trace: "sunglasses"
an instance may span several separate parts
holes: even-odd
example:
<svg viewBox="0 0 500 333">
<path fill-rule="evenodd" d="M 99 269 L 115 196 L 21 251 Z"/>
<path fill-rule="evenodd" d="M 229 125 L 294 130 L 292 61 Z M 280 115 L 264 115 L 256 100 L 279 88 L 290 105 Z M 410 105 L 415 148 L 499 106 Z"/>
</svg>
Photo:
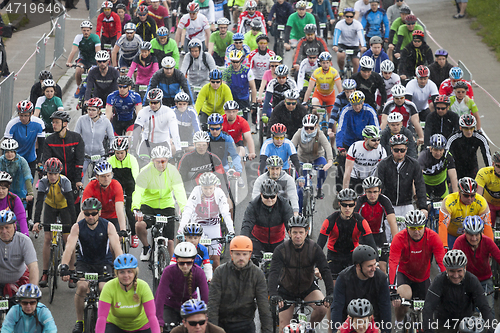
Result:
<svg viewBox="0 0 500 333">
<path fill-rule="evenodd" d="M 446 107 L 436 107 L 436 110 L 446 110 Z"/>
<path fill-rule="evenodd" d="M 313 130 L 316 128 L 314 127 L 304 127 L 305 130 Z"/>
<path fill-rule="evenodd" d="M 208 129 L 210 129 L 210 131 L 217 131 L 221 130 L 221 127 L 214 128 L 212 127 Z"/>
<path fill-rule="evenodd" d="M 460 193 L 466 198 L 474 198 L 476 194 L 470 194 Z"/>
<path fill-rule="evenodd" d="M 206 322 L 206 320 L 201 320 L 199 321 L 188 321 L 188 324 L 193 327 L 196 327 L 198 325 L 203 326 Z"/>
<path fill-rule="evenodd" d="M 102 61 L 97 61 L 97 63 L 104 63 L 108 61 L 106 60 L 100 60 Z"/>
<path fill-rule="evenodd" d="M 285 101 L 286 105 L 295 105 L 298 103 L 296 102 L 286 102 Z"/>
<path fill-rule="evenodd" d="M 355 207 L 356 204 L 355 203 L 349 204 L 341 202 L 340 205 L 343 207 L 348 207 L 352 208 Z"/>
<path fill-rule="evenodd" d="M 382 140 L 379 138 L 375 139 L 372 139 L 369 141 L 374 142 L 379 142 Z"/>
<path fill-rule="evenodd" d="M 402 153 L 406 152 L 407 149 L 405 148 L 393 148 L 393 151 L 396 153 Z"/>
<path fill-rule="evenodd" d="M 266 45 L 269 43 L 267 42 L 260 42 L 257 44 L 262 45 Z M 259 30 L 261 29 L 257 30 L 257 31 L 261 31 Z"/>
<path fill-rule="evenodd" d="M 232 61 L 233 64 L 238 64 L 241 62 L 239 61 Z"/>
<path fill-rule="evenodd" d="M 422 43 L 422 40 L 418 39 L 413 39 L 413 42 L 420 43 Z"/>
<path fill-rule="evenodd" d="M 276 197 L 276 195 L 262 195 L 264 199 L 275 199 Z"/>
<path fill-rule="evenodd" d="M 94 216 L 98 215 L 98 212 L 86 212 L 85 210 L 84 215 L 88 217 L 89 216 Z"/>
<path fill-rule="evenodd" d="M 36 305 L 38 301 L 21 301 L 20 303 L 23 305 Z"/>
<path fill-rule="evenodd" d="M 284 136 L 273 136 L 273 138 L 278 140 L 282 140 L 286 137 Z"/>
<path fill-rule="evenodd" d="M 211 80 L 210 82 L 214 84 L 219 84 L 222 82 L 218 80 Z"/>
<path fill-rule="evenodd" d="M 192 261 L 184 262 L 178 262 L 180 261 L 177 262 L 179 266 L 188 266 L 193 264 L 193 262 Z M 193 325 L 191 326 L 195 326 L 197 325 Z M 199 324 L 202 325 L 204 324 Z"/>
<path fill-rule="evenodd" d="M 118 85 L 119 88 L 123 88 L 124 89 L 128 87 L 127 85 Z"/>
<path fill-rule="evenodd" d="M 354 18 L 354 16 L 348 15 L 350 16 L 345 16 L 345 18 Z"/>
<path fill-rule="evenodd" d="M 151 104 L 155 105 L 161 103 L 158 101 L 150 101 L 149 104 Z"/>
<path fill-rule="evenodd" d="M 406 25 L 411 25 L 409 26 L 414 25 L 415 25 L 415 23 L 406 23 Z"/>
<path fill-rule="evenodd" d="M 419 226 L 417 227 L 408 227 L 408 229 L 415 230 L 420 230 L 424 229 L 425 226 Z"/>
<path fill-rule="evenodd" d="M 234 44 L 243 44 L 243 42 L 241 41 L 235 41 Z"/>
</svg>

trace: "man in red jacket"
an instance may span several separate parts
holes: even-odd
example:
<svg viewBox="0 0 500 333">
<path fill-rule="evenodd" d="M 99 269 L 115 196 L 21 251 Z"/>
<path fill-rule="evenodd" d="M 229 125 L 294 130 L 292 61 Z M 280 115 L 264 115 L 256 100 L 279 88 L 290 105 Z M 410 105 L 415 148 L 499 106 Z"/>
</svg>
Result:
<svg viewBox="0 0 500 333">
<path fill-rule="evenodd" d="M 111 1 L 104 1 L 101 7 L 103 12 L 98 15 L 97 22 L 96 34 L 100 37 L 103 49 L 106 49 L 106 44 L 111 44 L 111 50 L 114 46 L 114 45 L 121 35 L 121 22 L 120 18 L 116 12 L 112 12 L 113 5 Z"/>
</svg>

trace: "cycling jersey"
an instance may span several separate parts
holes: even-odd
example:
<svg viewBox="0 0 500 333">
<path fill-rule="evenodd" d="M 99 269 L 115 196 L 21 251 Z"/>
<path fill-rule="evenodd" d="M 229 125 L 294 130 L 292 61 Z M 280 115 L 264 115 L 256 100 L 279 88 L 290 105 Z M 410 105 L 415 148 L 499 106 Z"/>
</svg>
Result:
<svg viewBox="0 0 500 333">
<path fill-rule="evenodd" d="M 414 133 L 409 130 L 409 129 L 405 127 L 401 127 L 400 134 L 405 135 L 408 139 L 408 146 L 407 144 L 408 149 L 406 155 L 407 155 L 415 159 L 419 158 L 418 157 L 417 152 L 417 148 L 414 137 Z M 392 155 L 389 142 L 390 138 L 394 135 L 391 131 L 389 126 L 385 126 L 387 127 L 381 132 L 381 144 L 386 150 L 389 155 Z"/>
<path fill-rule="evenodd" d="M 122 35 L 117 41 L 115 45 L 120 48 L 119 53 L 119 57 L 128 60 L 132 60 L 138 55 L 140 55 L 140 46 L 143 41 L 138 35 L 134 34 L 133 39 L 129 40 L 126 35 Z"/>
<path fill-rule="evenodd" d="M 398 16 L 391 24 L 389 36 L 389 43 L 391 43 L 395 46 L 396 46 L 398 41 L 397 34 L 398 30 L 400 26 L 405 25 L 404 21 L 401 19 L 399 11 L 399 7 L 397 11 L 399 12 L 397 14 Z"/>
<path fill-rule="evenodd" d="M 465 137 L 461 131 L 460 131 L 448 138 L 446 149 L 450 151 L 455 159 L 458 179 L 467 176 L 475 178 L 478 169 L 477 150 L 480 148 L 485 166 L 492 166 L 492 161 L 488 141 L 482 134 L 476 131 L 475 130 L 471 138 Z"/>
<path fill-rule="evenodd" d="M 441 272 L 446 271 L 442 262 L 445 252 L 443 245 L 437 233 L 426 227 L 422 238 L 418 241 L 414 241 L 410 236 L 407 229 L 400 232 L 393 238 L 391 245 L 389 257 L 389 284 L 393 285 L 396 284 L 396 272 L 401 272 L 412 281 L 417 282 L 423 282 L 430 277 L 431 260 L 434 256 Z"/>
<path fill-rule="evenodd" d="M 179 111 L 179 109 L 175 106 L 173 109 L 175 113 L 177 119 L 181 144 L 183 140 L 184 141 L 188 142 L 189 145 L 192 145 L 193 136 L 196 132 L 200 131 L 200 126 L 198 116 L 196 112 L 192 107 L 188 107 L 184 112 Z"/>
<path fill-rule="evenodd" d="M 341 113 L 344 108 L 345 107 L 350 103 L 344 91 L 343 91 L 337 95 L 335 101 L 334 105 L 331 112 L 329 122 L 329 128 L 333 129 L 333 128 L 335 124 L 339 119 Z"/>
<path fill-rule="evenodd" d="M 496 206 L 500 205 L 500 178 L 495 174 L 494 167 L 492 166 L 490 167 L 484 167 L 479 170 L 477 174 L 475 179 L 478 185 L 484 188 L 483 195 L 487 202 L 491 204 Z"/>
<path fill-rule="evenodd" d="M 229 169 L 228 160 L 229 155 L 232 159 L 233 164 L 232 168 L 241 173 L 242 171 L 241 158 L 237 153 L 233 138 L 228 134 L 222 131 L 219 136 L 215 137 L 210 132 L 209 135 L 210 137 L 209 150 L 220 158 L 223 164 L 226 171 Z"/>
<path fill-rule="evenodd" d="M 340 75 L 338 74 L 337 70 L 330 66 L 327 72 L 325 72 L 322 67 L 318 67 L 313 73 L 310 80 L 316 83 L 315 90 L 322 95 L 327 96 L 335 93 L 335 81 L 341 81 Z"/>
<path fill-rule="evenodd" d="M 455 95 L 454 90 L 454 86 L 452 83 L 450 78 L 446 78 L 441 84 L 439 88 L 439 95 L 444 95 L 451 96 Z M 474 99 L 474 95 L 473 91 L 472 86 L 467 80 L 462 79 L 459 81 L 466 82 L 468 88 L 466 92 L 466 94 L 469 98 Z"/>
<path fill-rule="evenodd" d="M 272 56 L 275 56 L 275 53 L 271 50 L 267 49 L 263 52 L 257 48 L 249 54 L 248 59 L 249 67 L 253 70 L 256 80 L 262 80 L 264 75 L 265 71 L 269 69 L 270 62 L 269 61 Z"/>
<path fill-rule="evenodd" d="M 212 88 L 211 84 L 209 83 L 203 86 L 198 95 L 195 105 L 195 109 L 199 114 L 202 112 L 209 116 L 214 113 L 225 114 L 223 107 L 226 102 L 233 99 L 232 90 L 226 83 L 222 82 L 217 89 Z"/>
<path fill-rule="evenodd" d="M 49 133 L 53 131 L 51 120 L 50 117 L 54 112 L 59 111 L 64 111 L 64 107 L 61 99 L 55 95 L 51 99 L 47 99 L 45 96 L 42 96 L 37 99 L 35 110 L 40 110 L 39 117 L 45 122 L 45 127 Z"/>
<path fill-rule="evenodd" d="M 229 31 L 228 31 L 223 39 L 220 36 L 220 31 L 216 31 L 211 34 L 209 42 L 214 44 L 214 53 L 215 53 L 221 57 L 225 57 L 226 49 L 232 44 L 233 40 L 232 41 L 233 32 Z"/>
<path fill-rule="evenodd" d="M 385 85 L 382 78 L 378 73 L 372 72 L 367 80 L 363 78 L 360 72 L 357 72 L 350 78 L 355 80 L 357 84 L 357 90 L 363 92 L 365 96 L 365 104 L 369 104 L 371 106 L 375 109 L 377 108 L 377 104 L 375 99 L 375 95 L 378 89 L 381 95 L 381 105 L 385 104 L 387 100 L 387 95 L 385 89 Z"/>
<path fill-rule="evenodd" d="M 288 160 L 290 156 L 297 155 L 296 149 L 291 140 L 285 138 L 283 144 L 279 147 L 274 144 L 273 139 L 274 138 L 270 138 L 263 142 L 260 152 L 261 158 L 261 162 L 263 155 L 267 157 L 275 155 L 280 156 L 284 163 L 283 166 L 283 170 L 288 170 L 290 166 Z M 263 168 L 261 163 L 261 168 L 260 169 L 262 173 L 265 168 L 266 164 L 265 163 Z"/>
<path fill-rule="evenodd" d="M 382 113 L 388 115 L 391 113 L 396 112 L 400 113 L 404 117 L 402 122 L 404 127 L 410 127 L 411 123 L 411 117 L 418 113 L 416 105 L 411 101 L 405 99 L 404 103 L 400 106 L 397 105 L 391 97 L 384 106 Z"/>
<path fill-rule="evenodd" d="M 237 115 L 235 121 L 231 124 L 229 123 L 227 119 L 227 115 L 223 116 L 224 121 L 222 125 L 222 130 L 230 135 L 233 139 L 235 143 L 238 143 L 243 140 L 243 134 L 246 133 L 250 132 L 250 127 L 247 121 L 242 117 Z"/>
<path fill-rule="evenodd" d="M 244 43 L 240 51 L 244 52 L 244 60 L 243 58 L 242 66 L 244 65 L 248 67 L 250 65 L 248 59 L 248 57 L 251 52 L 251 50 L 249 46 L 245 44 Z M 227 67 L 231 67 L 231 60 L 229 59 L 229 55 L 231 51 L 236 50 L 236 48 L 235 44 L 231 44 L 226 48 L 225 53 L 225 66 Z"/>
<path fill-rule="evenodd" d="M 201 155 L 195 150 L 184 155 L 178 163 L 178 169 L 186 188 L 186 191 L 189 192 L 197 185 L 197 181 L 200 175 L 206 172 L 212 172 L 216 174 L 221 182 L 221 188 L 227 188 L 227 183 L 225 175 L 225 171 L 220 158 L 216 155 L 207 151 L 205 154 Z"/>
<path fill-rule="evenodd" d="M 374 125 L 379 128 L 378 117 L 376 111 L 369 105 L 364 103 L 361 112 L 355 112 L 351 104 L 343 109 L 339 119 L 336 141 L 337 147 L 342 147 L 348 149 L 354 142 L 363 140 L 362 131 L 367 125 Z"/>
<path fill-rule="evenodd" d="M 370 9 L 370 5 L 365 3 L 363 0 L 359 0 L 355 2 L 354 9 L 355 11 L 360 13 L 360 18 L 366 14 Z"/>
<path fill-rule="evenodd" d="M 136 34 L 140 36 L 143 41 L 150 41 L 156 37 L 157 26 L 155 21 L 152 17 L 148 15 L 145 21 L 141 21 L 139 17 L 135 17 L 132 21 L 132 23 L 136 25 Z"/>
<path fill-rule="evenodd" d="M 139 112 L 136 119 L 135 124 L 143 128 L 141 135 L 142 140 L 157 143 L 168 142 L 172 139 L 176 151 L 181 150 L 179 131 L 177 119 L 173 110 L 166 106 L 162 105 L 159 110 L 153 111 L 149 106 L 142 109 Z"/>
<path fill-rule="evenodd" d="M 373 234 L 379 234 L 384 233 L 384 225 L 383 221 L 387 218 L 387 216 L 394 213 L 394 209 L 389 199 L 384 195 L 380 193 L 376 202 L 372 204 L 368 200 L 366 194 L 358 197 L 354 211 L 360 214 L 368 223 Z"/>
<path fill-rule="evenodd" d="M 343 20 L 339 20 L 335 26 L 334 35 L 333 46 L 337 46 L 341 44 L 352 47 L 359 47 L 360 43 L 362 47 L 366 46 L 366 41 L 364 37 L 363 25 L 359 21 L 355 20 L 350 24 L 348 24 Z"/>
<path fill-rule="evenodd" d="M 354 162 L 350 177 L 355 179 L 362 180 L 370 176 L 374 176 L 377 170 L 377 166 L 380 161 L 387 156 L 385 149 L 379 144 L 377 148 L 370 150 L 366 149 L 365 140 L 361 141 L 358 141 L 352 144 L 348 149 L 346 159 Z"/>
<path fill-rule="evenodd" d="M 96 33 L 99 37 L 103 36 L 104 37 L 114 37 L 121 38 L 121 21 L 119 16 L 117 13 L 113 12 L 110 13 L 109 17 L 106 16 L 104 12 L 98 15 L 97 20 Z"/>
<path fill-rule="evenodd" d="M 312 24 L 316 25 L 316 21 L 314 16 L 310 13 L 306 12 L 304 16 L 302 17 L 299 16 L 298 12 L 296 12 L 291 15 L 288 18 L 286 25 L 287 26 L 285 35 L 285 42 L 289 42 L 289 40 L 299 40 L 303 37 L 305 37 L 304 28 L 307 24 Z"/>
<path fill-rule="evenodd" d="M 250 30 L 244 34 L 244 44 L 248 45 L 252 51 L 258 49 L 257 37 L 263 33 L 260 31 L 255 35 L 254 36 L 253 31 Z"/>
<path fill-rule="evenodd" d="M 54 319 L 49 309 L 42 303 L 38 302 L 36 306 L 35 315 L 27 315 L 23 310 L 21 305 L 19 304 L 14 305 L 7 313 L 2 324 L 2 331 L 5 333 L 57 333 L 57 328 Z"/>
<path fill-rule="evenodd" d="M 407 77 L 411 77 L 415 75 L 415 71 L 418 66 L 428 66 L 433 63 L 434 59 L 433 53 L 430 47 L 423 40 L 419 47 L 415 47 L 413 42 L 408 44 L 405 48 L 401 50 L 400 62 L 398 67 L 400 75 L 406 75 Z M 433 83 L 435 82 L 428 80 Z"/>
<path fill-rule="evenodd" d="M 108 234 L 108 223 L 112 223 L 102 217 L 99 217 L 97 225 L 92 229 L 90 229 L 84 218 L 78 222 L 79 232 L 77 244 L 80 245 L 76 248 L 77 262 L 79 261 L 93 265 L 108 264 L 113 263 L 113 252 L 112 254 Z"/>
<path fill-rule="evenodd" d="M 177 93 L 183 91 L 190 96 L 190 100 L 194 101 L 190 86 L 185 76 L 178 69 L 174 69 L 173 75 L 169 77 L 166 76 L 163 67 L 156 72 L 155 72 L 151 78 L 146 92 L 143 101 L 145 105 L 147 99 L 148 91 L 153 88 L 160 88 L 163 92 L 163 105 L 174 106 L 174 98 Z"/>
<path fill-rule="evenodd" d="M 374 36 L 378 36 L 384 38 L 389 38 L 389 33 L 390 27 L 387 15 L 385 10 L 379 7 L 375 12 L 370 9 L 361 17 L 361 22 L 366 32 L 366 37 L 370 38 Z"/>
<path fill-rule="evenodd" d="M 108 95 L 106 102 L 106 104 L 111 106 L 114 108 L 115 114 L 119 121 L 129 121 L 133 119 L 135 115 L 136 106 L 142 104 L 141 98 L 140 94 L 133 91 L 129 91 L 126 96 L 121 96 L 118 90 Z"/>
<path fill-rule="evenodd" d="M 182 29 L 186 30 L 186 39 L 191 40 L 194 38 L 198 39 L 201 42 L 205 42 L 205 31 L 210 29 L 210 25 L 208 20 L 206 16 L 200 13 L 198 13 L 196 20 L 191 20 L 189 14 L 183 15 L 178 24 L 178 29 Z"/>
<path fill-rule="evenodd" d="M 189 84 L 193 87 L 200 87 L 200 88 L 209 83 L 209 72 L 217 68 L 214 59 L 210 53 L 206 52 L 202 52 L 197 58 L 193 58 L 192 54 L 188 52 L 184 57 L 180 70 L 187 77 Z"/>
<path fill-rule="evenodd" d="M 429 99 L 433 100 L 439 93 L 437 87 L 435 83 L 429 80 L 426 86 L 422 88 L 420 87 L 416 78 L 407 83 L 406 90 L 406 98 L 413 102 L 417 108 L 418 112 L 420 112 L 429 108 L 429 104 L 428 103 Z"/>
<path fill-rule="evenodd" d="M 447 60 L 446 62 L 444 66 L 445 67 L 441 67 L 438 62 L 435 61 L 435 62 L 428 66 L 430 72 L 429 79 L 433 81 L 439 88 L 441 84 L 441 83 L 447 79 L 449 78 L 449 72 L 453 66 Z"/>
<path fill-rule="evenodd" d="M 450 111 L 457 113 L 459 117 L 460 116 L 469 114 L 471 115 L 479 111 L 473 99 L 467 96 L 459 102 L 456 97 L 457 96 L 450 96 Z"/>
<path fill-rule="evenodd" d="M 418 161 L 422 169 L 425 185 L 436 186 L 446 181 L 447 175 L 447 171 L 451 169 L 455 169 L 455 163 L 453 158 L 450 152 L 446 151 L 441 158 L 438 160 L 434 158 L 430 150 L 428 148 L 419 154 Z"/>
<path fill-rule="evenodd" d="M 399 75 L 393 72 L 390 78 L 386 80 L 380 71 L 380 74 L 383 80 L 385 87 L 388 101 L 392 98 L 392 94 L 391 90 L 393 86 L 397 84 L 401 84 L 401 81 Z M 381 105 L 381 96 L 379 92 L 377 91 L 376 95 L 377 101 L 377 105 Z"/>
<path fill-rule="evenodd" d="M 83 34 L 76 35 L 74 40 L 73 45 L 77 46 L 79 50 L 78 58 L 90 63 L 96 66 L 95 53 L 96 55 L 95 46 L 101 46 L 100 38 L 97 34 L 91 33 L 88 38 L 84 38 Z"/>
<path fill-rule="evenodd" d="M 424 145 L 430 145 L 430 137 L 435 134 L 442 134 L 446 138 L 450 138 L 453 133 L 460 131 L 459 124 L 459 116 L 455 113 L 448 110 L 442 117 L 436 112 L 432 112 L 427 115 L 425 123 L 424 134 Z"/>
<path fill-rule="evenodd" d="M 468 242 L 465 235 L 460 235 L 455 242 L 453 249 L 462 250 L 467 257 L 467 271 L 475 275 L 481 282 L 490 279 L 492 276 L 492 271 L 490 263 L 490 258 L 500 263 L 500 250 L 493 240 L 488 237 L 482 237 L 476 249 L 473 249 Z"/>
<path fill-rule="evenodd" d="M 319 37 L 315 37 L 312 41 L 308 41 L 306 37 L 302 37 L 299 41 L 296 48 L 295 54 L 293 60 L 293 65 L 297 64 L 301 64 L 303 60 L 307 59 L 306 51 L 311 48 L 316 48 L 320 54 L 321 53 L 328 50 L 327 44 L 323 39 Z"/>
<path fill-rule="evenodd" d="M 180 62 L 180 57 L 179 50 L 175 41 L 175 39 L 168 37 L 166 43 L 162 45 L 158 40 L 159 36 L 151 40 L 152 49 L 151 50 L 151 54 L 155 56 L 160 65 L 164 57 L 169 56 L 173 57 L 176 62 L 175 68 L 178 69 Z"/>
<path fill-rule="evenodd" d="M 294 80 L 288 77 L 283 85 L 278 82 L 277 78 L 270 80 L 267 86 L 266 91 L 266 100 L 273 98 L 272 99 L 272 108 L 275 108 L 277 104 L 285 99 L 284 93 L 289 90 L 297 90 L 297 86 Z M 270 107 L 269 102 L 264 102 L 264 112 L 268 113 L 268 108 Z"/>
<path fill-rule="evenodd" d="M 104 116 L 100 117 L 97 121 L 92 120 L 88 114 L 79 118 L 75 127 L 74 131 L 80 134 L 85 145 L 85 154 L 89 156 L 95 155 L 99 155 L 103 156 L 108 151 L 109 147 L 103 147 L 103 140 L 107 137 L 111 143 L 114 138 L 114 133 L 113 128 L 109 120 Z"/>
<path fill-rule="evenodd" d="M 232 66 L 227 67 L 223 72 L 223 81 L 230 87 L 233 97 L 242 100 L 248 100 L 250 95 L 249 82 L 254 80 L 255 78 L 252 70 L 246 66 L 242 64 L 239 69 L 240 70 L 235 71 Z"/>
<path fill-rule="evenodd" d="M 101 217 L 107 219 L 117 219 L 115 204 L 117 202 L 124 202 L 123 189 L 119 182 L 114 178 L 109 185 L 105 188 L 102 187 L 97 179 L 94 179 L 89 182 L 85 188 L 83 194 L 82 198 L 82 202 L 89 198 L 97 198 L 102 204 Z"/>
<path fill-rule="evenodd" d="M 411 43 L 413 39 L 413 34 L 412 36 L 413 31 L 418 31 L 416 30 L 424 31 L 423 27 L 420 24 L 416 23 L 413 30 L 411 32 L 408 28 L 406 24 L 402 24 L 398 29 L 397 36 L 397 44 L 395 44 L 395 53 L 398 53 L 402 51 L 407 45 Z"/>
<path fill-rule="evenodd" d="M 136 158 L 132 154 L 127 153 L 124 159 L 121 161 L 118 160 L 115 155 L 108 158 L 108 161 L 111 165 L 113 169 L 113 178 L 119 182 L 123 189 L 124 193 L 132 193 L 135 188 L 135 180 L 139 172 L 139 166 Z M 131 201 L 129 197 L 127 201 Z"/>
<path fill-rule="evenodd" d="M 99 67 L 96 67 L 90 70 L 89 70 L 87 78 L 87 85 L 85 93 L 85 100 L 88 100 L 92 97 L 99 97 L 103 101 L 107 101 L 107 96 L 113 92 L 118 90 L 117 80 L 120 75 L 119 71 L 112 66 L 108 66 L 107 72 L 105 76 L 102 76 Z"/>
<path fill-rule="evenodd" d="M 55 184 L 50 183 L 47 177 L 43 177 L 38 184 L 38 192 L 35 207 L 34 222 L 38 224 L 41 220 L 42 207 L 43 209 L 43 202 L 55 210 L 61 210 L 68 207 L 72 210 L 70 214 L 72 218 L 76 218 L 74 208 L 74 202 L 72 194 L 72 188 L 71 183 L 68 178 L 61 174 Z M 65 224 L 68 223 L 70 228 L 74 220 L 70 221 L 61 221 Z M 54 221 L 45 221 L 46 224 L 56 223 L 55 219 Z"/>
<path fill-rule="evenodd" d="M 319 67 L 317 61 L 315 61 L 311 64 L 308 58 L 301 60 L 298 73 L 297 80 L 297 89 L 301 89 L 305 86 L 305 82 L 308 82 L 313 72 Z"/>
<path fill-rule="evenodd" d="M 210 279 L 208 278 L 207 271 L 203 268 L 205 268 L 207 264 L 211 266 L 210 260 L 207 248 L 203 245 L 202 244 L 198 244 L 196 248 L 197 248 L 197 254 L 195 258 L 194 259 L 194 263 L 200 267 L 204 269 L 205 273 L 207 276 L 207 280 L 210 280 L 211 276 L 210 275 Z M 170 263 L 170 265 L 178 263 L 175 254 L 173 254 Z"/>
<path fill-rule="evenodd" d="M 261 28 L 261 32 L 265 34 L 267 34 L 267 24 L 264 17 L 262 13 L 258 11 L 255 11 L 253 15 L 250 15 L 248 11 L 243 11 L 239 16 L 238 22 L 237 25 L 237 32 L 245 34 L 247 32 L 251 30 L 250 24 L 253 20 L 258 19 L 262 22 Z"/>
<path fill-rule="evenodd" d="M 53 133 L 46 138 L 43 150 L 43 164 L 51 157 L 56 157 L 62 162 L 63 166 L 61 174 L 65 175 L 72 183 L 81 182 L 82 176 L 82 170 L 84 159 L 84 142 L 80 134 L 66 129 L 66 134 L 64 138 L 60 138 L 59 133 Z"/>
</svg>

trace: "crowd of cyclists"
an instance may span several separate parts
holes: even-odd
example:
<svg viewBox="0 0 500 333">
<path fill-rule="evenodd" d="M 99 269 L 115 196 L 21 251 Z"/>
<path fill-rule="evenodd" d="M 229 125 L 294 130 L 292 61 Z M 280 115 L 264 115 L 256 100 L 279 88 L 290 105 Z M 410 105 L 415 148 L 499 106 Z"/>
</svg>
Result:
<svg viewBox="0 0 500 333">
<path fill-rule="evenodd" d="M 73 289 L 76 320 L 72 333 L 83 333 L 85 298 L 89 284 L 76 273 L 97 273 L 100 292 L 95 332 L 254 332 L 257 309 L 262 332 L 306 332 L 319 328 L 346 333 L 404 332 L 410 300 L 423 301 L 421 331 L 477 333 L 496 330 L 494 297 L 500 284 L 494 279 L 490 261 L 500 262 L 496 221 L 500 205 L 500 151 L 492 154 L 482 127 L 471 84 L 463 78 L 463 70 L 447 63 L 447 50 L 432 51 L 426 41 L 426 33 L 409 7 L 399 0 L 387 6 L 378 0 L 343 0 L 332 6 L 329 0 L 306 2 L 239 0 L 170 1 L 146 0 L 136 2 L 104 0 L 94 33 L 91 21 L 82 21 L 66 64 L 74 67 L 82 113 L 72 131 L 68 127 L 71 117 L 64 107 L 62 92 L 49 71 L 42 71 L 28 98 L 17 104 L 15 117 L 7 124 L 0 149 L 0 254 L 0 293 L 11 301 L 0 332 L 57 332 L 57 327 L 48 307 L 39 301 L 48 285 L 53 224 L 60 224 L 65 248 L 57 272 Z M 139 275 L 138 263 L 151 261 L 152 246 L 148 232 L 156 222 L 150 216 L 179 217 L 179 224 L 168 222 L 162 229 L 169 257 L 155 293 Z M 315 200 L 333 201 L 334 213 L 316 211 L 324 222 L 313 226 L 303 211 L 310 168 L 316 169 Z M 271 48 L 269 34 L 295 54 L 290 68 Z M 295 302 L 305 300 L 312 309 L 306 322 L 295 321 Z M 245 162 L 256 159 L 259 168 L 255 182 L 245 184 Z M 44 231 L 41 265 L 30 237 Z M 251 201 L 243 208 L 235 193 L 242 187 L 251 188 Z M 329 170 L 336 166 L 336 191 L 323 190 Z M 127 236 L 132 249 L 142 246 L 138 259 L 121 246 Z M 244 210 L 240 231 L 235 228 L 235 208 Z M 267 128 L 260 146 L 252 139 L 265 123 Z M 480 169 L 476 151 L 481 150 L 484 167 Z M 432 261 L 440 272 L 431 280 Z M 285 26 L 283 40 L 279 40 L 279 25 Z M 220 258 L 227 249 L 230 255 L 226 263 Z M 352 76 L 347 72 L 347 62 L 352 63 Z M 316 240 L 309 231 L 320 230 Z M 324 282 L 325 295 L 320 289 L 319 280 Z M 331 60 L 336 52 L 337 66 Z"/>
</svg>

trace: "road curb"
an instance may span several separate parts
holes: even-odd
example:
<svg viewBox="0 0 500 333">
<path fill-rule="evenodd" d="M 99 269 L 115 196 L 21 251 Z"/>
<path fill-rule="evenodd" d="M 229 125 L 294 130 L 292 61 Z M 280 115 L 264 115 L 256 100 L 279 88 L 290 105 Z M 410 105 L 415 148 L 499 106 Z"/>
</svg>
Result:
<svg viewBox="0 0 500 333">
<path fill-rule="evenodd" d="M 61 76 L 57 82 L 60 87 L 61 87 L 63 97 L 68 90 L 75 79 L 75 69 L 71 68 L 66 71 L 66 73 L 62 76 Z"/>
</svg>

